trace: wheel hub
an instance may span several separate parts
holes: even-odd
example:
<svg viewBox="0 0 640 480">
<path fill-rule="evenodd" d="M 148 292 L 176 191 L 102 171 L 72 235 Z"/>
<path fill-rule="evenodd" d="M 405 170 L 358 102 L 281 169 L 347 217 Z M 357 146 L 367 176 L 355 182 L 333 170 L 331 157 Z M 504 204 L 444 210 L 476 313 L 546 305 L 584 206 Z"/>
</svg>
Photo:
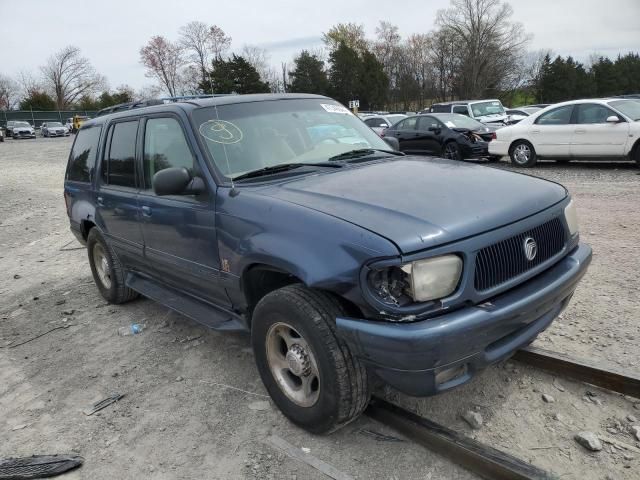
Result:
<svg viewBox="0 0 640 480">
<path fill-rule="evenodd" d="M 295 344 L 289 350 L 286 355 L 286 360 L 291 371 L 294 375 L 301 376 L 307 376 L 310 372 L 310 362 L 309 357 L 305 350 L 302 346 Z"/>
</svg>

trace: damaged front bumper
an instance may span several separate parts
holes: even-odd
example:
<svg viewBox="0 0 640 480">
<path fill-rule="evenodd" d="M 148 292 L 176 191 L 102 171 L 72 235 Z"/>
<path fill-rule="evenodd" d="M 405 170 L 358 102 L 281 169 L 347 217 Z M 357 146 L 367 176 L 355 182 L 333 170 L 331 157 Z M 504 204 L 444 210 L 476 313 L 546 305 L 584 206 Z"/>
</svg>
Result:
<svg viewBox="0 0 640 480">
<path fill-rule="evenodd" d="M 591 247 L 580 243 L 566 256 L 552 267 L 524 283 L 480 305 L 465 307 L 437 317 L 412 323 L 397 323 L 348 318 L 337 318 L 338 333 L 348 343 L 353 353 L 363 360 L 379 378 L 404 393 L 415 396 L 426 396 L 436 394 L 466 383 L 480 370 L 492 364 L 510 357 L 516 350 L 532 342 L 540 332 L 546 329 L 567 305 L 579 281 L 586 271 L 592 256 Z"/>
</svg>

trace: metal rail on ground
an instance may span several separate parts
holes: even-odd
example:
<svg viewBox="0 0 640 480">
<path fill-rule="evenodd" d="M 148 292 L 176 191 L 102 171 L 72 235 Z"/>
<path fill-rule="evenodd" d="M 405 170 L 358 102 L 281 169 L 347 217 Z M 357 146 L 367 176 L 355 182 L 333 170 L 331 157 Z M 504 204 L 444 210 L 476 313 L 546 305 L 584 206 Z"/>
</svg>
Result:
<svg viewBox="0 0 640 480">
<path fill-rule="evenodd" d="M 400 432 L 412 440 L 450 459 L 457 464 L 487 479 L 496 480 L 548 480 L 558 478 L 551 473 L 534 466 L 509 454 L 483 444 L 411 412 L 378 398 L 374 398 L 365 412 L 372 418 Z"/>
<path fill-rule="evenodd" d="M 573 358 L 568 355 L 535 347 L 528 347 L 517 352 L 513 358 L 518 361 L 551 372 L 613 391 L 638 398 L 640 398 L 640 375 L 624 372 L 611 365 L 605 364 L 600 361 L 596 362 Z"/>
</svg>

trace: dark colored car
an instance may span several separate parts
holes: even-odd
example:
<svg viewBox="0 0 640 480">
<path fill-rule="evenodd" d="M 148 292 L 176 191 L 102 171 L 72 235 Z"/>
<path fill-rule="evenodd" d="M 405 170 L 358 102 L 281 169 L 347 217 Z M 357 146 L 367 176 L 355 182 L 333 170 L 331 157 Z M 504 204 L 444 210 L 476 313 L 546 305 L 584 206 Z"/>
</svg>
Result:
<svg viewBox="0 0 640 480">
<path fill-rule="evenodd" d="M 424 396 L 446 391 L 466 382 L 486 366 L 506 358 L 536 338 L 567 305 L 591 258 L 591 249 L 580 242 L 574 205 L 565 187 L 549 181 L 472 164 L 407 156 L 395 151 L 347 109 L 330 98 L 291 93 L 287 95 L 244 95 L 184 101 L 109 114 L 85 122 L 76 136 L 66 171 L 64 195 L 72 232 L 85 244 L 96 286 L 107 301 L 120 304 L 142 294 L 214 329 L 250 331 L 258 371 L 273 401 L 289 419 L 312 432 L 329 432 L 356 418 L 366 408 L 375 376 L 409 395 Z"/>
<path fill-rule="evenodd" d="M 488 142 L 494 138 L 497 127 L 486 125 L 464 115 L 443 113 L 445 114 L 423 114 L 407 118 L 384 131 L 383 136 L 398 139 L 400 151 L 409 154 L 437 156 L 454 160 L 460 160 L 474 158 L 486 158 L 492 160 L 497 159 L 488 155 Z"/>
</svg>

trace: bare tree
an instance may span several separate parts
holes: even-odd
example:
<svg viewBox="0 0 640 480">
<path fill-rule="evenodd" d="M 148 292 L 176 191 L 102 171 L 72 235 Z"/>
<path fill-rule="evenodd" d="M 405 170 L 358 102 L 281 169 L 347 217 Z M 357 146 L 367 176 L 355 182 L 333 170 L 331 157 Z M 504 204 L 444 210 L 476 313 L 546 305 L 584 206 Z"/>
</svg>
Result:
<svg viewBox="0 0 640 480">
<path fill-rule="evenodd" d="M 0 74 L 0 110 L 9 110 L 15 108 L 19 102 L 20 92 L 20 88 L 17 82 L 10 77 Z"/>
<path fill-rule="evenodd" d="M 452 7 L 438 12 L 436 23 L 442 30 L 456 37 L 459 45 L 458 53 L 460 73 L 456 86 L 458 95 L 474 98 L 481 96 L 488 90 L 499 87 L 503 77 L 517 68 L 517 61 L 530 37 L 525 34 L 521 24 L 511 21 L 513 11 L 510 5 L 499 0 L 451 0 Z"/>
<path fill-rule="evenodd" d="M 140 61 L 146 69 L 145 75 L 149 78 L 155 78 L 166 91 L 172 96 L 176 96 L 180 87 L 182 68 L 185 64 L 185 60 L 183 56 L 183 48 L 180 44 L 172 42 L 161 36 L 153 36 L 145 46 L 140 49 Z"/>
<path fill-rule="evenodd" d="M 83 96 L 91 95 L 104 88 L 106 84 L 106 79 L 97 73 L 87 58 L 81 56 L 80 48 L 73 46 L 67 46 L 49 58 L 46 64 L 40 68 L 43 76 L 43 87 L 52 93 L 56 102 L 57 108 L 61 110 L 67 108 Z"/>
<path fill-rule="evenodd" d="M 211 34 L 211 27 L 204 22 L 196 21 L 192 21 L 180 28 L 180 37 L 179 42 L 188 54 L 188 60 L 195 64 L 198 69 L 202 84 L 205 84 L 207 79 L 207 70 L 210 65 L 212 57 Z"/>
<path fill-rule="evenodd" d="M 224 31 L 220 27 L 213 25 L 210 29 L 210 46 L 213 56 L 214 60 L 221 60 L 223 56 L 229 49 L 231 44 L 232 38 L 226 35 Z"/>
<path fill-rule="evenodd" d="M 368 47 L 368 42 L 365 37 L 364 27 L 360 24 L 350 23 L 339 23 L 329 29 L 329 31 L 322 34 L 322 39 L 329 50 L 335 50 L 341 42 L 360 53 L 364 52 Z"/>
<path fill-rule="evenodd" d="M 241 52 L 241 56 L 258 71 L 260 77 L 263 81 L 267 81 L 267 78 L 269 70 L 269 54 L 265 49 L 254 45 L 244 45 Z"/>
<path fill-rule="evenodd" d="M 449 30 L 444 29 L 433 33 L 431 45 L 430 46 L 429 55 L 435 78 L 435 99 L 445 101 L 452 98 L 456 80 L 456 75 L 458 74 L 459 52 L 458 38 Z"/>
</svg>

